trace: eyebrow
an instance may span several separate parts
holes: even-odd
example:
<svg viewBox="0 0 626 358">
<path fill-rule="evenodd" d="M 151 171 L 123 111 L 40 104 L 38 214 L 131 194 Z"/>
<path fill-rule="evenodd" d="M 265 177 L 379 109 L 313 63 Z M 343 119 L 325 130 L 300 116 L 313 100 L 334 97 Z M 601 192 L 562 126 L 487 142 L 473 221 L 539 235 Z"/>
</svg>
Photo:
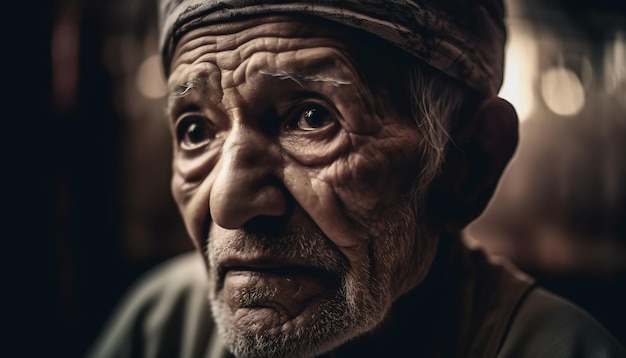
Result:
<svg viewBox="0 0 626 358">
<path fill-rule="evenodd" d="M 168 90 L 168 98 L 180 98 L 184 97 L 189 94 L 192 90 L 201 87 L 201 82 L 200 78 L 193 78 L 188 81 L 184 83 L 177 85 L 172 88 Z"/>
<path fill-rule="evenodd" d="M 292 72 L 284 71 L 280 71 L 272 72 L 265 70 L 260 70 L 259 74 L 271 76 L 277 78 L 281 80 L 290 80 L 296 83 L 303 88 L 305 82 L 322 82 L 330 84 L 336 87 L 344 85 L 349 85 L 352 83 L 350 81 L 322 74 L 303 74 Z"/>
<path fill-rule="evenodd" d="M 305 83 L 309 83 L 320 82 L 329 84 L 336 87 L 352 84 L 349 80 L 344 79 L 322 72 L 309 74 L 280 70 L 276 71 L 260 70 L 259 73 L 265 75 L 277 78 L 281 80 L 291 80 L 303 88 Z M 195 77 L 181 84 L 176 85 L 172 88 L 168 90 L 168 97 L 173 99 L 185 97 L 195 89 L 201 89 L 206 90 L 209 84 L 202 80 L 206 80 L 205 76 L 198 77 Z"/>
<path fill-rule="evenodd" d="M 167 100 L 165 106 L 165 112 L 170 116 L 185 107 L 192 104 L 193 98 L 192 94 L 199 92 L 199 96 L 204 96 L 210 92 L 218 90 L 209 82 L 207 73 L 201 73 L 190 77 L 184 82 L 168 86 L 167 93 Z"/>
</svg>

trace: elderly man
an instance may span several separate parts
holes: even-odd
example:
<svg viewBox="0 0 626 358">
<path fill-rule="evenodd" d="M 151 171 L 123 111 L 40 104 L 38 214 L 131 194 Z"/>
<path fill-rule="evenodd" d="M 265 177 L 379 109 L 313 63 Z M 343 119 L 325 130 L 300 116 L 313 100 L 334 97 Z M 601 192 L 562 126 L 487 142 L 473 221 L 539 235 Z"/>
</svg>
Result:
<svg viewBox="0 0 626 358">
<path fill-rule="evenodd" d="M 482 253 L 464 247 L 457 233 L 484 210 L 517 143 L 517 118 L 512 106 L 495 96 L 501 82 L 505 35 L 503 5 L 497 1 L 339 1 L 163 0 L 161 4 L 161 44 L 164 69 L 169 86 L 168 115 L 174 142 L 172 191 L 197 252 L 185 255 L 159 267 L 133 289 L 92 351 L 92 356 L 205 357 L 305 357 L 328 356 L 518 357 L 625 356 L 624 350 L 606 330 L 579 308 L 533 285 L 532 281 L 489 262 Z"/>
</svg>

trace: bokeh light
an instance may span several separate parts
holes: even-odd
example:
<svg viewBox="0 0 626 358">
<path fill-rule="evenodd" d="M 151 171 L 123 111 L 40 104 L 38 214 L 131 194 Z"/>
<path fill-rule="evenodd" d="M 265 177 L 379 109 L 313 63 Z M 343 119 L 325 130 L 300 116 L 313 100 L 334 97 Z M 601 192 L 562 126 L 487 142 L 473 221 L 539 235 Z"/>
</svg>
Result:
<svg viewBox="0 0 626 358">
<path fill-rule="evenodd" d="M 144 60 L 144 62 L 139 66 L 136 77 L 136 81 L 137 87 L 140 93 L 147 98 L 152 99 L 157 99 L 161 98 L 165 95 L 166 89 L 165 82 L 160 67 L 160 57 L 157 55 L 152 55 Z"/>
<path fill-rule="evenodd" d="M 531 26 L 521 21 L 514 21 L 509 24 L 509 35 L 506 50 L 503 84 L 499 93 L 500 97 L 510 102 L 516 109 L 520 122 L 529 118 L 535 106 L 535 97 L 533 84 L 538 65 L 537 44 L 533 34 Z"/>
<path fill-rule="evenodd" d="M 585 91 L 582 83 L 579 77 L 572 71 L 564 67 L 551 67 L 543 72 L 541 78 L 541 94 L 545 104 L 551 111 L 558 115 L 565 116 L 572 116 L 579 113 L 585 105 Z"/>
</svg>

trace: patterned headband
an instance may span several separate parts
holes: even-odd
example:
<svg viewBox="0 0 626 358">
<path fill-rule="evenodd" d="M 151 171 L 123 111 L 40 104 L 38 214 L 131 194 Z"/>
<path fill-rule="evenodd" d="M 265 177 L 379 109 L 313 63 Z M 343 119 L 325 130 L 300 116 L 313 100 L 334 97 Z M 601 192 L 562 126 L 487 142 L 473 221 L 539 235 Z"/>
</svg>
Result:
<svg viewBox="0 0 626 358">
<path fill-rule="evenodd" d="M 176 44 L 181 37 L 190 30 L 207 24 L 230 21 L 239 17 L 281 13 L 313 15 L 368 32 L 389 42 L 410 53 L 429 65 L 487 95 L 496 95 L 502 83 L 506 31 L 504 23 L 504 6 L 501 0 L 320 0 L 298 1 L 268 0 L 159 0 L 160 47 L 164 68 L 167 74 Z"/>
</svg>

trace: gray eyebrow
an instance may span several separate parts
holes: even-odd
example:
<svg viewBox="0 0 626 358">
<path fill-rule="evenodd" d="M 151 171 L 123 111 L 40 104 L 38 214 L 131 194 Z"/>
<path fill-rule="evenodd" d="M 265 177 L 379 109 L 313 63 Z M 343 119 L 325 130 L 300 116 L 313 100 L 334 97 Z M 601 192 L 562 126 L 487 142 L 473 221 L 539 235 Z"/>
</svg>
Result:
<svg viewBox="0 0 626 358">
<path fill-rule="evenodd" d="M 200 87 L 201 83 L 200 79 L 194 78 L 182 84 L 175 86 L 175 88 L 168 91 L 168 97 L 173 98 L 180 98 L 184 97 L 193 89 Z"/>
<path fill-rule="evenodd" d="M 280 70 L 281 71 L 272 72 L 268 70 L 260 70 L 259 73 L 263 75 L 267 75 L 284 80 L 291 80 L 303 88 L 305 82 L 324 82 L 336 87 L 347 85 L 351 85 L 350 81 L 323 74 L 302 74 Z M 192 78 L 186 82 L 175 86 L 171 89 L 168 90 L 168 97 L 174 99 L 183 98 L 189 94 L 192 90 L 200 88 L 205 89 L 209 86 L 200 78 Z"/>
<path fill-rule="evenodd" d="M 259 73 L 261 74 L 270 76 L 278 78 L 282 80 L 291 80 L 293 81 L 302 87 L 304 87 L 304 82 L 321 82 L 328 83 L 336 87 L 344 85 L 349 85 L 352 83 L 349 81 L 340 79 L 320 74 L 316 74 L 308 75 L 284 71 L 280 71 L 272 72 L 265 70 L 260 70 Z"/>
</svg>

